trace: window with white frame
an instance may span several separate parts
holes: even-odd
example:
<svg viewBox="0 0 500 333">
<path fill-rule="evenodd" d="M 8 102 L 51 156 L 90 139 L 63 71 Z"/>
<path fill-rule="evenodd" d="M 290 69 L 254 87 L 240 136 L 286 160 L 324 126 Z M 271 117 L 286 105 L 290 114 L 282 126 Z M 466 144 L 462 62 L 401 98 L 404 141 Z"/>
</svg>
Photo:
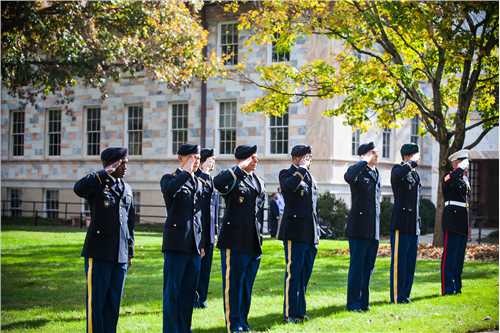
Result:
<svg viewBox="0 0 500 333">
<path fill-rule="evenodd" d="M 180 146 L 188 141 L 188 103 L 177 103 L 172 105 L 172 154 L 176 154 Z"/>
<path fill-rule="evenodd" d="M 288 154 L 288 112 L 281 117 L 271 116 L 270 118 L 270 154 Z"/>
<path fill-rule="evenodd" d="M 24 146 L 25 124 L 25 112 L 20 110 L 16 110 L 11 112 L 12 118 L 12 126 L 11 130 L 12 138 L 12 156 L 24 156 Z"/>
<path fill-rule="evenodd" d="M 352 156 L 356 156 L 358 154 L 358 150 L 360 143 L 360 137 L 361 133 L 360 129 L 353 129 L 352 133 L 352 137 L 351 152 Z"/>
<path fill-rule="evenodd" d="M 59 191 L 57 190 L 46 190 L 45 195 L 45 209 L 47 218 L 58 218 L 59 202 Z"/>
<path fill-rule="evenodd" d="M 236 121 L 237 109 L 235 100 L 228 102 L 220 102 L 219 107 L 219 154 L 232 154 L 236 146 Z"/>
<path fill-rule="evenodd" d="M 48 109 L 48 148 L 49 156 L 61 156 L 61 114 L 62 116 L 61 110 L 57 109 Z"/>
<path fill-rule="evenodd" d="M 101 118 L 101 111 L 100 107 L 90 107 L 86 109 L 87 119 L 87 155 L 91 156 L 100 155 L 100 140 Z"/>
<path fill-rule="evenodd" d="M 224 65 L 234 65 L 238 64 L 238 32 L 237 23 L 221 23 L 220 26 L 220 38 L 221 56 L 226 57 L 228 58 L 224 60 Z"/>
<path fill-rule="evenodd" d="M 128 107 L 128 155 L 142 155 L 143 124 L 143 107 L 140 105 L 133 105 Z"/>
<path fill-rule="evenodd" d="M 391 142 L 391 129 L 387 128 L 386 127 L 383 131 L 383 136 L 382 153 L 382 157 L 385 158 L 390 158 Z"/>
<path fill-rule="evenodd" d="M 10 209 L 10 215 L 13 217 L 18 217 L 22 216 L 22 190 L 18 188 L 8 188 L 8 193 Z"/>
<path fill-rule="evenodd" d="M 279 39 L 279 34 L 275 33 L 274 35 L 274 39 L 272 43 L 272 62 L 286 62 L 290 61 L 290 48 L 280 49 L 277 44 L 277 40 Z"/>
<path fill-rule="evenodd" d="M 419 140 L 419 118 L 420 117 L 416 116 L 415 117 L 411 119 L 411 127 L 410 142 L 415 143 L 413 144 L 418 144 Z"/>
<path fill-rule="evenodd" d="M 140 223 L 141 204 L 141 192 L 137 191 L 133 191 L 133 199 L 136 217 L 135 223 Z"/>
</svg>

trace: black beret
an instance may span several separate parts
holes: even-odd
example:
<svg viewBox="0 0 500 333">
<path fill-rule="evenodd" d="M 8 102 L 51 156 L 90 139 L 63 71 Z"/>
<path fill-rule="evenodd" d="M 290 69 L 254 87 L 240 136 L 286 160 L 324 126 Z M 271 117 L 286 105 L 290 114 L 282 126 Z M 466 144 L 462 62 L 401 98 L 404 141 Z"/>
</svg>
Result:
<svg viewBox="0 0 500 333">
<path fill-rule="evenodd" d="M 189 155 L 192 154 L 199 154 L 200 152 L 200 148 L 198 145 L 188 144 L 182 144 L 179 148 L 177 154 L 183 156 Z"/>
<path fill-rule="evenodd" d="M 411 143 L 407 143 L 402 146 L 400 151 L 402 156 L 411 155 L 412 155 L 419 152 L 419 147 L 417 144 Z"/>
<path fill-rule="evenodd" d="M 303 156 L 307 154 L 311 154 L 312 153 L 311 148 L 309 145 L 296 145 L 292 148 L 291 152 L 291 156 L 294 157 L 298 157 Z"/>
<path fill-rule="evenodd" d="M 201 154 L 200 163 L 201 163 L 205 162 L 207 159 L 213 156 L 214 156 L 214 149 L 204 148 L 202 150 L 201 148 L 200 156 Z"/>
<path fill-rule="evenodd" d="M 366 153 L 375 148 L 375 146 L 373 142 L 368 142 L 370 143 L 362 144 L 358 147 L 358 151 L 357 152 L 359 156 L 366 154 Z"/>
<path fill-rule="evenodd" d="M 251 145 L 240 145 L 236 147 L 234 154 L 235 158 L 239 160 L 243 160 L 246 159 L 256 153 L 257 149 L 257 145 L 249 146 Z"/>
<path fill-rule="evenodd" d="M 126 157 L 128 152 L 127 148 L 121 147 L 111 147 L 104 149 L 101 153 L 101 159 L 102 163 L 106 166 L 111 164 L 121 159 Z"/>
</svg>

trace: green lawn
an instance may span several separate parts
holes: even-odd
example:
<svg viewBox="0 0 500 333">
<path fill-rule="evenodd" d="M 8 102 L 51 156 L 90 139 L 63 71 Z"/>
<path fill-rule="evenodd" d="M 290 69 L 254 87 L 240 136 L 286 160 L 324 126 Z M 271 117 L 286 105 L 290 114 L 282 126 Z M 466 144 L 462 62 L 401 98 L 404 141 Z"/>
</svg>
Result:
<svg viewBox="0 0 500 333">
<path fill-rule="evenodd" d="M 389 258 L 378 258 L 371 285 L 371 311 L 367 313 L 351 313 L 345 311 L 346 285 L 348 256 L 335 256 L 331 249 L 348 246 L 345 241 L 322 241 L 311 280 L 308 297 L 308 313 L 311 318 L 307 323 L 293 326 L 282 324 L 283 271 L 284 267 L 282 244 L 276 241 L 264 241 L 264 252 L 255 285 L 249 321 L 255 331 L 275 332 L 469 332 L 498 328 L 498 263 L 467 262 L 464 271 L 463 295 L 440 297 L 439 261 L 419 261 L 412 295 L 413 303 L 408 305 L 389 305 Z M 83 261 L 79 256 L 84 233 L 76 229 L 47 227 L 30 228 L 9 226 L 2 231 L 2 261 L 1 265 L 2 295 L 2 332 L 83 332 L 85 325 L 84 299 L 85 289 Z M 139 232 L 137 236 L 136 258 L 127 278 L 119 323 L 119 332 L 160 332 L 162 320 L 162 278 L 161 233 Z M 193 318 L 193 332 L 225 332 L 221 292 L 220 256 L 215 253 L 209 297 L 209 309 L 195 310 Z"/>
</svg>

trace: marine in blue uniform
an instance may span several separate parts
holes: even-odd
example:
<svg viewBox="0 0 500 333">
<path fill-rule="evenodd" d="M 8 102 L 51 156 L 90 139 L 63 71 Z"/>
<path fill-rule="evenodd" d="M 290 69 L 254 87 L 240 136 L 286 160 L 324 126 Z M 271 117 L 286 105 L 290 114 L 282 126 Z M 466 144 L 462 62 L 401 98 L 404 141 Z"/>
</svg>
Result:
<svg viewBox="0 0 500 333">
<path fill-rule="evenodd" d="M 395 200 L 391 220 L 391 257 L 390 280 L 390 299 L 392 303 L 409 303 L 411 290 L 413 282 L 416 263 L 418 244 L 418 236 L 420 233 L 420 219 L 419 210 L 420 192 L 421 184 L 419 175 L 416 169 L 420 158 L 419 147 L 414 143 L 404 144 L 401 148 L 401 153 L 403 161 L 399 164 L 393 166 L 391 173 L 391 184 Z"/>
<path fill-rule="evenodd" d="M 209 173 L 213 171 L 215 164 L 214 150 L 205 148 L 201 150 L 200 168 L 194 173 L 203 185 L 201 203 L 203 235 L 207 238 L 203 242 L 205 245 L 205 255 L 201 260 L 201 267 L 196 290 L 196 296 L 194 304 L 195 308 L 207 308 L 207 299 L 213 254 L 216 229 L 219 211 L 219 193 L 214 190 L 213 180 Z"/>
<path fill-rule="evenodd" d="M 121 298 L 123 291 L 127 271 L 134 253 L 134 234 L 135 212 L 131 187 L 123 181 L 128 166 L 127 148 L 113 147 L 102 150 L 101 157 L 104 169 L 98 172 L 92 173 L 81 179 L 74 186 L 74 191 L 78 196 L 87 200 L 90 208 L 91 220 L 86 236 L 82 254 L 85 259 L 85 269 L 87 284 L 86 306 L 87 312 L 87 332 L 100 333 L 116 332 Z"/>
<path fill-rule="evenodd" d="M 284 244 L 286 267 L 284 289 L 284 321 L 290 323 L 298 323 L 306 319 L 306 301 L 305 296 L 309 280 L 312 273 L 314 262 L 317 252 L 317 246 L 319 242 L 319 230 L 316 206 L 318 195 L 317 186 L 309 170 L 312 157 L 311 147 L 306 145 L 295 145 L 291 152 L 292 164 L 289 169 L 280 170 L 279 180 L 285 203 L 283 217 L 279 233 L 279 238 Z"/>
<path fill-rule="evenodd" d="M 195 173 L 199 166 L 200 160 L 200 149 L 198 145 L 184 144 L 178 149 L 178 159 L 181 166 L 171 174 L 165 174 L 161 180 L 161 188 L 167 211 L 167 216 L 164 228 L 162 250 L 164 254 L 163 314 L 163 333 L 184 333 L 191 332 L 191 322 L 197 279 L 200 269 L 201 258 L 204 254 L 205 245 L 203 241 L 207 238 L 202 233 L 201 209 L 202 185 Z"/>
<path fill-rule="evenodd" d="M 462 274 L 467 241 L 469 233 L 468 208 L 468 198 L 470 194 L 470 186 L 467 175 L 469 164 L 468 156 L 469 150 L 461 150 L 449 156 L 453 170 L 444 177 L 442 184 L 443 195 L 445 201 L 442 221 L 444 234 L 443 236 L 444 244 L 441 262 L 441 295 L 460 294 L 462 287 Z"/>
<path fill-rule="evenodd" d="M 222 171 L 214 179 L 214 185 L 224 198 L 226 207 L 218 240 L 217 245 L 221 252 L 221 263 L 223 287 L 224 310 L 227 330 L 229 332 L 250 332 L 250 327 L 248 323 L 248 314 L 250 309 L 252 290 L 256 275 L 259 267 L 261 255 L 261 237 L 260 232 L 263 219 L 263 212 L 266 195 L 263 181 L 254 172 L 258 162 L 256 151 L 258 146 L 239 145 L 235 150 L 236 166 Z"/>
<path fill-rule="evenodd" d="M 380 176 L 376 166 L 378 159 L 378 153 L 373 143 L 359 145 L 358 152 L 361 160 L 348 168 L 344 176 L 345 181 L 350 185 L 351 195 L 351 208 L 348 218 L 346 232 L 349 240 L 350 262 L 348 275 L 347 298 L 347 310 L 352 311 L 369 311 L 369 282 L 375 263 L 379 242 L 380 218 L 380 207 L 381 193 Z"/>
</svg>

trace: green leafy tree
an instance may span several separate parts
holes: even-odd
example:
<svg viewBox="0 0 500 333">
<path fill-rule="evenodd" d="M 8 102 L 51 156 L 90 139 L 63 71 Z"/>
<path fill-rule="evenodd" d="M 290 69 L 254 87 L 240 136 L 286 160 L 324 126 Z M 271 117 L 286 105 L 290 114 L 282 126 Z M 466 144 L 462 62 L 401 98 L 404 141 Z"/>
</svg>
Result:
<svg viewBox="0 0 500 333">
<path fill-rule="evenodd" d="M 106 82 L 119 79 L 124 72 L 132 76 L 143 69 L 155 79 L 166 82 L 172 89 L 188 85 L 195 77 L 203 79 L 215 72 L 218 63 L 214 54 L 207 61 L 204 49 L 207 43 L 207 31 L 203 28 L 199 13 L 203 5 L 202 1 L 185 2 L 180 0 L 161 1 L 5 1 L 1 3 L 2 53 L 2 83 L 11 95 L 32 101 L 39 95 L 65 91 L 70 96 L 71 88 L 79 82 L 85 85 L 101 88 L 105 97 Z"/>
<path fill-rule="evenodd" d="M 326 99 L 342 97 L 338 105 L 323 112 L 327 116 L 345 116 L 346 124 L 367 130 L 375 117 L 380 127 L 395 127 L 401 120 L 419 116 L 423 123 L 421 132 L 430 134 L 439 144 L 439 176 L 441 180 L 448 170 L 447 156 L 459 149 L 475 147 L 488 132 L 498 124 L 498 2 L 344 1 L 297 0 L 293 1 L 264 1 L 240 15 L 240 28 L 253 30 L 249 43 L 263 44 L 275 42 L 279 49 L 288 49 L 301 36 L 314 36 L 341 41 L 344 47 L 331 59 L 316 59 L 296 69 L 289 62 L 256 67 L 260 79 L 251 78 L 245 69 L 239 69 L 238 76 L 263 88 L 266 94 L 245 105 L 244 110 L 252 112 L 263 112 L 277 115 L 285 113 L 290 103 L 308 103 L 314 98 Z M 443 207 L 442 190 L 439 185 L 434 240 L 435 245 L 441 245 L 441 215 Z M 468 145 L 464 146 L 466 132 L 475 128 L 483 131 Z M 228 9 L 236 10 L 234 2 Z"/>
<path fill-rule="evenodd" d="M 331 227 L 333 231 L 336 238 L 341 238 L 345 237 L 345 230 L 347 221 L 348 213 L 349 212 L 346 204 L 343 199 L 336 198 L 334 194 L 329 192 L 326 192 L 319 195 L 317 206 L 318 214 L 319 216 L 325 224 Z"/>
</svg>

